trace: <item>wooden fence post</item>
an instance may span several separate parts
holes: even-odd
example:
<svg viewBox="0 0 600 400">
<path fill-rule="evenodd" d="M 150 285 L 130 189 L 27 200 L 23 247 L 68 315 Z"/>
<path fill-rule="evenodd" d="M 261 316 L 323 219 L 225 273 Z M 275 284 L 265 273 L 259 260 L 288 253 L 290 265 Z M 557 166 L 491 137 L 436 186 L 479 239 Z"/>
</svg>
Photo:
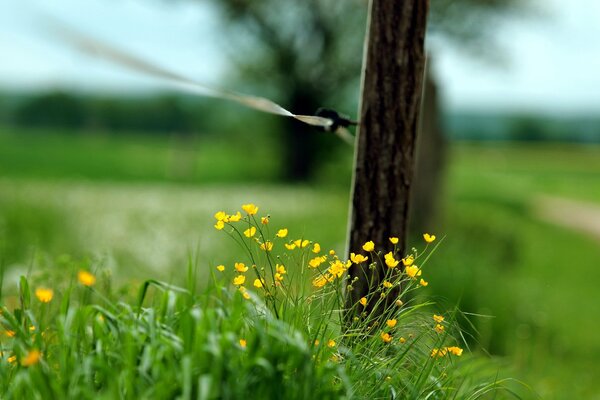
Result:
<svg viewBox="0 0 600 400">
<path fill-rule="evenodd" d="M 401 254 L 405 253 L 410 189 L 413 175 L 415 147 L 421 101 L 425 62 L 424 41 L 429 0 L 371 0 L 362 75 L 360 117 L 355 154 L 355 165 L 351 198 L 348 243 L 349 251 L 359 252 L 366 241 L 374 241 L 378 249 L 391 250 L 393 246 L 388 239 L 391 235 L 399 238 L 398 248 Z M 356 280 L 347 294 L 346 300 L 348 309 L 364 296 L 377 294 L 386 267 L 381 265 L 373 271 L 364 263 L 361 267 L 354 265 L 349 270 L 350 277 Z M 381 312 L 383 307 L 373 310 L 373 300 L 367 307 L 367 312 Z M 397 292 L 387 296 L 388 302 L 396 299 Z"/>
</svg>

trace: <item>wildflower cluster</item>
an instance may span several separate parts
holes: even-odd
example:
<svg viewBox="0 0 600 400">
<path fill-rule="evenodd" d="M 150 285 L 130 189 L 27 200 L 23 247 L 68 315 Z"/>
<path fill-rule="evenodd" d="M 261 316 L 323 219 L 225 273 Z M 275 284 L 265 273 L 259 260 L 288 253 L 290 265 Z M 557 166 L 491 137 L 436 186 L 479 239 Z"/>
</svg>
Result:
<svg viewBox="0 0 600 400">
<path fill-rule="evenodd" d="M 19 365 L 23 367 L 32 367 L 38 364 L 43 360 L 44 354 L 38 347 L 45 342 L 39 340 L 46 337 L 47 329 L 40 329 L 41 321 L 34 319 L 30 313 L 28 318 L 24 318 L 20 320 L 5 307 L 0 308 L 0 340 L 4 335 L 8 340 L 0 341 L 2 345 L 0 352 L 0 357 L 5 359 L 8 364 L 13 365 Z M 33 292 L 36 299 L 43 306 L 49 305 L 55 298 L 55 290 L 44 286 L 38 286 Z M 96 279 L 94 275 L 84 270 L 80 270 L 77 275 L 78 281 L 81 285 L 89 287 L 94 285 Z M 25 308 L 29 307 L 29 286 L 26 279 L 23 276 L 20 281 L 20 296 L 22 299 L 22 306 Z"/>
<path fill-rule="evenodd" d="M 389 242 L 379 246 L 373 241 L 366 241 L 357 252 L 351 252 L 347 260 L 339 257 L 334 250 L 322 251 L 320 244 L 305 238 L 290 238 L 290 231 L 282 226 L 270 231 L 270 216 L 258 216 L 259 208 L 254 204 L 243 204 L 241 210 L 230 214 L 219 210 L 214 216 L 216 220 L 215 228 L 227 232 L 246 249 L 247 260 L 235 262 L 231 268 L 219 264 L 216 268 L 219 272 L 234 271 L 230 281 L 246 300 L 252 299 L 248 286 L 269 305 L 277 316 L 280 309 L 278 301 L 286 301 L 291 291 L 286 281 L 289 266 L 301 277 L 308 277 L 315 291 L 304 295 L 304 300 L 310 302 L 330 296 L 335 299 L 331 307 L 355 316 L 350 325 L 346 324 L 348 332 L 352 332 L 354 337 L 363 340 L 367 331 L 367 337 L 376 337 L 385 344 L 402 345 L 412 338 L 412 333 L 398 322 L 413 312 L 416 306 L 406 306 L 402 300 L 410 291 L 429 285 L 423 277 L 421 265 L 427 260 L 428 252 L 418 252 L 414 247 L 409 255 L 398 254 L 398 237 L 389 237 Z M 369 270 L 382 267 L 387 272 L 379 284 L 379 288 L 359 299 L 352 311 L 344 301 L 343 289 L 350 293 L 357 278 L 351 280 L 347 272 L 352 266 Z M 439 335 L 445 332 L 444 317 L 435 315 L 432 331 Z M 463 351 L 455 346 L 439 348 L 430 347 L 431 351 L 436 350 L 436 355 L 449 352 L 459 356 Z M 337 343 L 330 333 L 321 335 L 329 348 L 335 348 Z M 384 308 L 382 316 L 372 317 L 367 310 L 379 307 Z M 422 236 L 427 246 L 436 240 L 435 235 L 426 233 Z M 316 338 L 312 341 L 314 346 L 318 346 L 320 340 Z M 340 330 L 338 338 L 344 341 L 344 335 Z M 339 361 L 342 356 L 338 354 L 333 358 Z M 396 297 L 391 299 L 386 298 L 392 294 Z M 432 343 L 439 342 L 433 337 Z"/>
</svg>

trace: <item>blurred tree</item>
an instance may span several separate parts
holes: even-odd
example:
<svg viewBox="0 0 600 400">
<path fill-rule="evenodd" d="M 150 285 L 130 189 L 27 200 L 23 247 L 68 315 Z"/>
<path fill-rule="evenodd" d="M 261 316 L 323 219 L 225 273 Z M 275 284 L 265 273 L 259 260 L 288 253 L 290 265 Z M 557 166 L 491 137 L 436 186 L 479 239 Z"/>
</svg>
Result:
<svg viewBox="0 0 600 400">
<path fill-rule="evenodd" d="M 366 19 L 366 2 L 362 0 L 339 1 L 335 0 L 219 0 L 214 3 L 232 25 L 236 33 L 226 37 L 234 41 L 235 54 L 234 59 L 238 65 L 242 76 L 256 85 L 252 90 L 262 94 L 266 92 L 296 113 L 312 114 L 321 106 L 347 110 L 356 106 L 358 80 L 362 58 L 361 51 Z M 332 153 L 332 146 L 338 145 L 338 139 L 289 119 L 281 119 L 281 130 L 285 137 L 283 143 L 287 168 L 283 178 L 296 181 L 309 179 L 319 163 Z"/>
<path fill-rule="evenodd" d="M 26 101 L 19 107 L 15 110 L 15 115 L 14 119 L 16 123 L 24 126 L 35 127 L 65 127 L 79 129 L 84 125 L 86 117 L 86 111 L 85 104 L 77 97 L 73 95 L 57 91 L 46 93 L 32 98 Z"/>
</svg>

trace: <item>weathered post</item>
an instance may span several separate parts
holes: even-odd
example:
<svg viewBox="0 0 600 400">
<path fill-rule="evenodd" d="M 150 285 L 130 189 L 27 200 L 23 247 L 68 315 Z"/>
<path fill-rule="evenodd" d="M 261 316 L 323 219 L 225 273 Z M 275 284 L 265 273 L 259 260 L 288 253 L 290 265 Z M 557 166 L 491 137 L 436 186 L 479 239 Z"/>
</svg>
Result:
<svg viewBox="0 0 600 400">
<path fill-rule="evenodd" d="M 358 252 L 366 241 L 374 241 L 377 247 L 391 250 L 393 246 L 388 239 L 391 235 L 399 238 L 398 244 L 401 254 L 405 253 L 410 190 L 413 174 L 416 137 L 420 111 L 425 62 L 424 41 L 429 0 L 371 0 L 362 75 L 360 118 L 355 155 L 355 165 L 351 198 L 348 243 L 350 251 Z M 351 278 L 358 278 L 347 295 L 347 305 L 351 306 L 368 293 L 376 293 L 381 283 L 385 265 L 371 271 L 364 263 L 364 267 L 352 266 L 349 271 Z M 371 301 L 366 311 L 376 313 L 382 311 L 382 307 L 373 311 Z M 387 296 L 388 301 L 396 299 L 393 293 Z"/>
</svg>

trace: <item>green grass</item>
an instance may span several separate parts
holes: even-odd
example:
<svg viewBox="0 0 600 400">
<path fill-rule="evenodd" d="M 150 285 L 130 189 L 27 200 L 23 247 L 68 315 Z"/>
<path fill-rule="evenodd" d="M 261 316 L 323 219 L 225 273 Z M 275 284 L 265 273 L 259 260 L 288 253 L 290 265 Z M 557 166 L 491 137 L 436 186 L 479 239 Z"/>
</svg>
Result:
<svg viewBox="0 0 600 400">
<path fill-rule="evenodd" d="M 512 386 L 527 394 L 527 388 L 514 381 L 499 377 L 498 364 L 482 356 L 463 355 L 455 333 L 452 313 L 446 313 L 446 321 L 434 321 L 426 304 L 408 300 L 404 305 L 393 302 L 384 308 L 382 318 L 369 317 L 358 302 L 352 309 L 353 321 L 343 329 L 340 307 L 344 300 L 340 287 L 346 280 L 343 275 L 335 277 L 328 261 L 323 267 L 307 268 L 306 260 L 317 253 L 313 245 L 286 251 L 282 243 L 292 241 L 276 237 L 259 220 L 247 216 L 241 221 L 225 225 L 224 230 L 246 251 L 237 251 L 240 258 L 247 258 L 258 268 L 229 264 L 224 271 L 213 270 L 210 285 L 199 285 L 196 267 L 188 263 L 186 287 L 179 287 L 155 280 L 148 280 L 141 285 L 136 297 L 115 291 L 105 270 L 95 265 L 90 266 L 98 276 L 97 282 L 88 271 L 83 279 L 80 265 L 66 263 L 62 272 L 49 270 L 33 271 L 29 280 L 21 276 L 17 292 L 10 286 L 2 295 L 0 366 L 0 395 L 4 398 L 212 398 L 235 399 L 249 396 L 268 399 L 400 398 L 405 399 L 484 399 L 502 395 L 519 397 Z M 404 300 L 409 291 L 421 290 L 415 280 L 389 268 L 387 278 L 394 285 L 402 285 Z M 332 282 L 318 289 L 307 289 L 306 283 L 322 275 Z M 273 241 L 273 251 L 263 251 L 255 240 Z M 377 293 L 366 301 L 383 308 L 383 301 Z M 242 232 L 251 225 L 257 228 L 255 238 L 248 238 Z M 269 267 L 276 263 L 285 264 L 287 271 L 278 266 L 276 275 Z M 432 356 L 440 348 L 449 350 L 441 356 Z M 446 328 L 437 332 L 432 328 L 437 324 Z M 343 273 L 345 264 L 336 260 Z M 264 284 L 254 289 L 260 278 Z M 379 257 L 371 251 L 372 261 Z"/>
<path fill-rule="evenodd" d="M 106 138 L 105 160 L 117 153 L 110 168 L 104 160 L 91 168 L 97 148 L 83 145 L 98 138 L 80 138 L 61 145 L 62 134 L 55 134 L 55 156 L 42 161 L 43 140 L 34 159 L 25 151 L 35 139 L 0 134 L 0 246 L 8 282 L 30 269 L 59 268 L 72 262 L 85 266 L 102 264 L 120 282 L 156 276 L 177 284 L 186 280 L 183 266 L 189 254 L 198 254 L 200 272 L 220 262 L 232 262 L 237 254 L 217 239 L 211 216 L 216 208 L 234 209 L 244 202 L 254 201 L 272 212 L 274 225 L 284 222 L 293 231 L 314 239 L 327 246 L 343 252 L 348 195 L 347 183 L 329 184 L 334 176 L 348 177 L 349 165 L 329 165 L 326 179 L 317 187 L 248 184 L 246 173 L 259 180 L 275 176 L 276 160 L 256 160 L 262 167 L 249 169 L 243 160 L 243 151 L 234 146 L 226 152 L 213 151 L 218 145 L 205 144 L 210 151 L 197 150 L 207 163 L 228 161 L 224 154 L 238 155 L 219 170 L 219 178 L 231 184 L 190 185 L 195 182 L 212 182 L 209 171 L 197 170 L 189 179 L 175 178 L 166 173 L 168 142 L 161 139 Z M 594 239 L 537 219 L 535 209 L 538 195 L 556 195 L 600 204 L 600 146 L 503 144 L 462 144 L 453 146 L 444 197 L 445 217 L 435 233 L 446 238 L 429 266 L 429 294 L 450 308 L 459 301 L 463 311 L 493 316 L 472 318 L 480 336 L 469 345 L 506 356 L 516 368 L 514 375 L 527 381 L 544 399 L 597 398 L 600 392 L 593 381 L 600 372 L 596 362 L 600 354 L 595 315 L 598 305 L 595 284 L 598 280 L 599 245 Z M 145 161 L 133 161 L 147 157 L 134 152 L 136 146 L 150 152 Z M 84 160 L 77 169 L 76 158 Z M 145 166 L 137 170 L 132 165 Z"/>
</svg>

